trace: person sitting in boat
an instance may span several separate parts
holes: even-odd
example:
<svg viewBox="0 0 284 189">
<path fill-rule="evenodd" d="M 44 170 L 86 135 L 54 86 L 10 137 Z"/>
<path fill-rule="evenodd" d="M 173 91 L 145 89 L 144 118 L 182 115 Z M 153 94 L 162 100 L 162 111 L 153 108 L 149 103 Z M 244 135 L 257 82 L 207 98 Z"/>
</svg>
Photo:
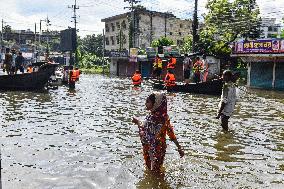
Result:
<svg viewBox="0 0 284 189">
<path fill-rule="evenodd" d="M 52 58 L 48 58 L 48 64 L 54 64 L 55 63 L 53 59 Z"/>
<path fill-rule="evenodd" d="M 170 54 L 170 58 L 168 62 L 167 69 L 172 69 L 173 70 L 174 69 L 176 65 L 176 61 L 177 61 L 175 57 L 173 57 L 173 54 Z"/>
<path fill-rule="evenodd" d="M 197 56 L 196 61 L 193 67 L 194 73 L 194 82 L 197 83 L 201 81 L 201 72 L 202 72 L 204 67 L 203 63 L 200 59 L 200 57 L 198 57 Z"/>
<path fill-rule="evenodd" d="M 141 74 L 139 70 L 136 70 L 132 78 L 132 81 L 134 86 L 138 86 L 141 85 L 142 79 Z"/>
<path fill-rule="evenodd" d="M 153 66 L 153 73 L 157 79 L 161 79 L 162 67 L 162 60 L 159 56 L 158 54 L 157 54 L 154 61 Z"/>
<path fill-rule="evenodd" d="M 236 78 L 236 76 L 234 76 L 230 70 L 225 70 L 222 77 L 224 82 L 225 82 L 223 86 L 221 98 L 219 105 L 218 114 L 216 118 L 218 119 L 221 118 L 221 125 L 223 129 L 223 130 L 228 131 L 228 121 L 231 116 L 232 116 L 235 106 L 237 100 L 236 89 L 236 85 L 234 82 Z"/>
<path fill-rule="evenodd" d="M 165 77 L 165 85 L 167 89 L 172 87 L 176 85 L 176 80 L 172 70 L 170 68 L 167 72 L 166 76 Z"/>
</svg>

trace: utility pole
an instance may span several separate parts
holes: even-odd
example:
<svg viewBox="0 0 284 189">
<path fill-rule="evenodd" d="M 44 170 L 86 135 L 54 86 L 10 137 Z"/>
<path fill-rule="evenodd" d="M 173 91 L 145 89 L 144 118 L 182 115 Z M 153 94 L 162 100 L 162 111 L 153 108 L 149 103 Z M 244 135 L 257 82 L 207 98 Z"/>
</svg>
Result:
<svg viewBox="0 0 284 189">
<path fill-rule="evenodd" d="M 35 22 L 35 34 L 34 42 L 36 42 L 36 35 L 37 31 L 36 30 L 37 30 L 37 26 Z"/>
<path fill-rule="evenodd" d="M 4 39 L 3 38 L 4 34 L 3 36 L 4 28 L 4 20 L 2 18 L 2 23 L 1 36 L 1 50 L 3 45 L 3 41 Z"/>
<path fill-rule="evenodd" d="M 150 11 L 150 46 L 151 46 L 153 39 L 153 13 L 154 12 Z"/>
<path fill-rule="evenodd" d="M 48 17 L 47 15 L 46 21 L 46 25 L 47 33 L 46 31 L 47 35 L 46 33 L 47 40 L 47 44 L 46 55 L 46 61 L 49 56 L 49 28 L 48 28 L 51 24 L 50 23 L 50 19 L 49 21 Z"/>
<path fill-rule="evenodd" d="M 132 46 L 134 49 L 136 42 L 135 44 L 136 39 L 134 38 L 136 38 L 136 34 L 135 19 L 135 9 L 136 9 L 134 5 L 135 4 L 139 3 L 141 1 L 135 0 L 124 0 L 124 2 L 129 2 L 130 6 L 131 7 L 125 7 L 123 8 L 127 8 L 131 10 L 131 27 L 129 28 L 133 28 L 130 30 L 132 31 L 131 35 L 132 39 Z"/>
<path fill-rule="evenodd" d="M 77 55 L 78 57 L 77 50 L 77 22 L 78 24 L 77 19 L 76 11 L 79 9 L 79 6 L 77 6 L 77 2 L 76 1 L 78 0 L 75 0 L 75 4 L 70 7 L 70 6 L 67 7 L 73 9 L 73 17 L 70 17 L 74 19 L 73 23 L 74 21 L 75 33 L 75 45 L 74 43 L 75 47 L 75 53 L 74 51 L 75 55 L 75 59 L 74 66 L 77 62 L 78 58 Z M 70 54 L 72 54 L 71 52 Z"/>
<path fill-rule="evenodd" d="M 167 37 L 167 20 L 168 14 L 167 16 L 168 12 L 166 12 L 164 18 L 164 30 L 165 34 L 164 32 L 164 37 Z"/>
<path fill-rule="evenodd" d="M 196 52 L 197 48 L 196 50 L 198 40 L 198 36 L 197 32 L 198 26 L 198 18 L 197 14 L 198 0 L 195 0 L 195 6 L 194 10 L 193 19 L 192 27 L 193 33 L 192 31 L 193 36 L 192 51 L 195 52 Z"/>
</svg>

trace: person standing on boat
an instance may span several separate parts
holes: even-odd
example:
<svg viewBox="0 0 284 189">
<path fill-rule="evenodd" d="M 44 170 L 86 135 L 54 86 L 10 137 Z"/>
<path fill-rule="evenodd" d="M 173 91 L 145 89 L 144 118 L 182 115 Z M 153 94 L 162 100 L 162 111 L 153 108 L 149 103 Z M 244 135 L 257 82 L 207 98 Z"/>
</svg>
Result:
<svg viewBox="0 0 284 189">
<path fill-rule="evenodd" d="M 201 81 L 201 73 L 203 70 L 203 63 L 200 59 L 200 57 L 198 57 L 197 56 L 196 61 L 193 67 L 194 73 L 194 82 L 197 83 Z"/>
<path fill-rule="evenodd" d="M 192 61 L 188 55 L 189 54 L 185 54 L 185 57 L 183 62 L 184 64 L 184 75 L 185 83 L 188 84 L 190 80 L 190 74 L 192 67 Z"/>
<path fill-rule="evenodd" d="M 12 54 L 10 53 L 10 49 L 8 48 L 6 48 L 6 52 L 4 62 L 4 66 L 6 71 L 8 75 L 11 75 L 12 59 L 13 60 Z"/>
<path fill-rule="evenodd" d="M 78 67 L 75 68 L 76 76 L 76 81 L 79 81 L 79 79 L 81 72 Z"/>
<path fill-rule="evenodd" d="M 151 112 L 146 116 L 144 123 L 141 123 L 137 118 L 133 118 L 132 122 L 138 125 L 140 139 L 142 144 L 143 150 L 143 154 L 145 162 L 147 168 L 155 173 L 160 173 L 164 160 L 167 146 L 166 141 L 166 135 L 169 135 L 170 140 L 174 142 L 181 158 L 184 156 L 184 152 L 178 141 L 176 137 L 167 112 L 167 99 L 165 94 L 161 93 L 154 93 L 147 97 L 145 105 L 146 109 Z"/>
<path fill-rule="evenodd" d="M 162 67 L 162 60 L 158 54 L 157 54 L 154 61 L 153 66 L 153 73 L 157 79 L 161 79 Z"/>
<path fill-rule="evenodd" d="M 207 77 L 209 72 L 209 66 L 208 62 L 206 58 L 206 55 L 203 55 L 202 60 L 203 58 L 203 63 L 204 69 L 202 73 L 201 74 L 202 81 L 205 82 L 207 81 Z"/>
<path fill-rule="evenodd" d="M 167 66 L 168 71 L 169 69 L 173 70 L 175 68 L 177 60 L 176 59 L 173 55 L 174 54 L 170 54 L 170 58 L 167 65 Z"/>
<path fill-rule="evenodd" d="M 231 71 L 230 70 L 226 70 L 223 72 L 223 76 L 222 76 L 224 83 L 222 91 L 221 100 L 220 99 L 218 114 L 216 118 L 219 119 L 221 118 L 221 125 L 223 129 L 223 130 L 228 131 L 228 121 L 230 117 L 231 117 L 234 110 L 237 98 L 236 91 L 236 86 L 234 82 L 235 79 Z"/>
<path fill-rule="evenodd" d="M 11 69 L 11 73 L 12 75 L 16 74 L 16 57 L 17 57 L 15 49 L 12 49 L 12 60 Z"/>
<path fill-rule="evenodd" d="M 16 67 L 15 72 L 17 75 L 17 72 L 19 69 L 21 73 L 24 73 L 24 63 L 25 59 L 22 55 L 22 52 L 18 52 L 18 55 L 15 60 Z"/>
</svg>

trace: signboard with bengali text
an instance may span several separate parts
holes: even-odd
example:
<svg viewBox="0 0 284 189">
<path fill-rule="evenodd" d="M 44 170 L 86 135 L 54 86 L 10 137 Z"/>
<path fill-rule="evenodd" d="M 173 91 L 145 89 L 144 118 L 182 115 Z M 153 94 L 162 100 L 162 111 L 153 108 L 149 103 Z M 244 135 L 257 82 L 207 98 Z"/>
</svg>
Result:
<svg viewBox="0 0 284 189">
<path fill-rule="evenodd" d="M 279 39 L 266 39 L 264 40 L 247 41 L 241 42 L 237 42 L 234 44 L 233 53 L 279 53 L 284 52 L 284 38 L 283 40 Z"/>
</svg>

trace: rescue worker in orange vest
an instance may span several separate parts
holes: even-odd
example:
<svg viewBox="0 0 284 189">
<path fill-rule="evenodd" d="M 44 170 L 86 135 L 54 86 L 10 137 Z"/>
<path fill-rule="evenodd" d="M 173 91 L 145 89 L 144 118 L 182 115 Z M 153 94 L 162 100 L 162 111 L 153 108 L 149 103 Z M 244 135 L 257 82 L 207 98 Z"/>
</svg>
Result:
<svg viewBox="0 0 284 189">
<path fill-rule="evenodd" d="M 173 54 L 170 54 L 170 58 L 167 66 L 167 69 L 174 69 L 176 65 L 176 58 L 173 57 Z"/>
<path fill-rule="evenodd" d="M 79 81 L 79 77 L 81 73 L 80 72 L 79 68 L 77 67 L 75 68 L 76 76 L 76 81 Z"/>
<path fill-rule="evenodd" d="M 153 66 L 153 72 L 154 76 L 158 79 L 161 79 L 162 67 L 162 60 L 159 56 L 158 54 L 157 54 L 154 61 Z"/>
<path fill-rule="evenodd" d="M 176 80 L 174 75 L 172 71 L 173 70 L 168 70 L 168 71 L 165 77 L 165 85 L 167 89 L 168 89 L 175 86 L 176 84 L 175 80 L 176 82 Z"/>
<path fill-rule="evenodd" d="M 77 77 L 76 71 L 72 68 L 73 69 L 69 71 L 69 88 L 71 89 L 75 89 L 75 84 Z"/>
<path fill-rule="evenodd" d="M 29 65 L 27 69 L 27 73 L 32 73 L 33 72 L 33 68 L 32 65 Z"/>
<path fill-rule="evenodd" d="M 142 79 L 141 74 L 139 70 L 136 70 L 132 78 L 132 81 L 134 86 L 138 86 L 141 85 Z"/>
<path fill-rule="evenodd" d="M 204 67 L 203 63 L 198 56 L 196 59 L 196 61 L 193 67 L 194 73 L 194 81 L 197 83 L 201 81 L 201 72 L 203 71 Z"/>
</svg>

